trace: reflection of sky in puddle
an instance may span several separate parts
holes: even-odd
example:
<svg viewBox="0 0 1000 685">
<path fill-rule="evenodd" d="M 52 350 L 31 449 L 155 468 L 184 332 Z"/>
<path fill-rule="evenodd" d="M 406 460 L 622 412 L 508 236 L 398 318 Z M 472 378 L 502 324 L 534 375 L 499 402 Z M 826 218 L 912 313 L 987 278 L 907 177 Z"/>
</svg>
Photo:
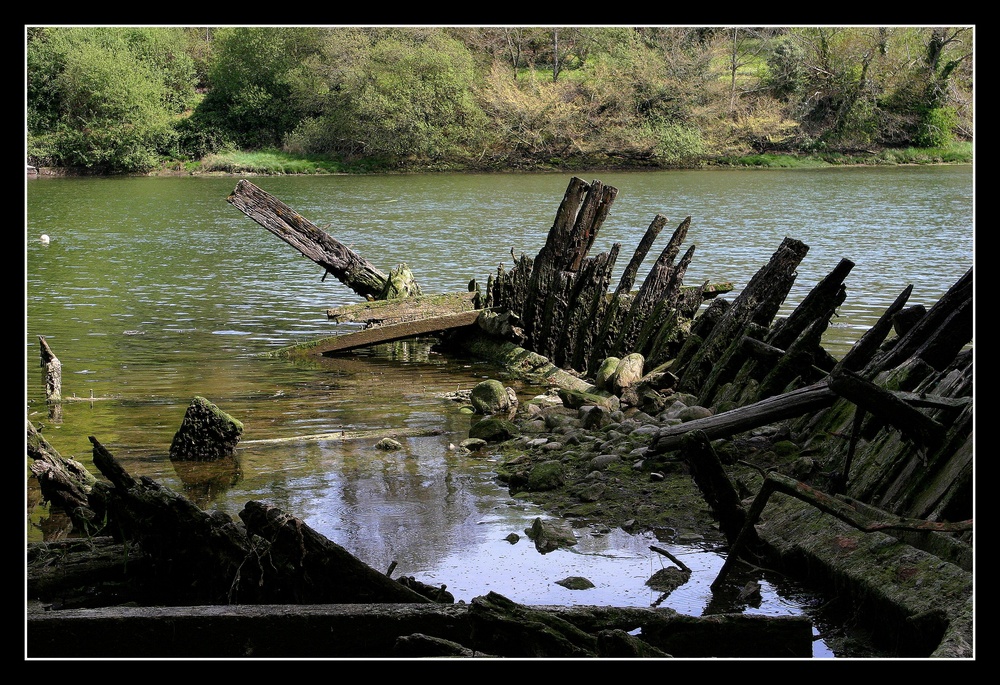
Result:
<svg viewBox="0 0 1000 685">
<path fill-rule="evenodd" d="M 457 601 L 467 601 L 493 591 L 516 602 L 533 605 L 647 607 L 656 606 L 672 609 L 683 615 L 703 616 L 713 597 L 710 587 L 725 561 L 718 553 L 693 546 L 665 545 L 650 534 L 632 535 L 618 529 L 599 534 L 587 529 L 576 529 L 577 545 L 541 554 L 524 532 L 539 513 L 532 508 L 515 508 L 500 504 L 497 510 L 508 509 L 479 520 L 479 538 L 473 545 L 450 553 L 425 569 L 397 569 L 396 575 L 412 575 L 431 585 L 446 585 Z M 645 584 L 659 569 L 675 565 L 669 559 L 651 549 L 651 545 L 666 549 L 692 571 L 691 578 L 666 596 Z M 804 613 L 802 605 L 780 595 L 771 584 L 762 580 L 760 607 L 744 607 L 743 613 L 776 616 L 799 616 Z M 570 590 L 556 582 L 571 576 L 581 576 L 591 581 L 595 587 L 584 590 Z M 815 640 L 813 651 L 814 658 L 830 658 L 834 655 L 821 640 Z M 513 532 L 521 537 L 513 544 L 504 539 Z"/>
</svg>

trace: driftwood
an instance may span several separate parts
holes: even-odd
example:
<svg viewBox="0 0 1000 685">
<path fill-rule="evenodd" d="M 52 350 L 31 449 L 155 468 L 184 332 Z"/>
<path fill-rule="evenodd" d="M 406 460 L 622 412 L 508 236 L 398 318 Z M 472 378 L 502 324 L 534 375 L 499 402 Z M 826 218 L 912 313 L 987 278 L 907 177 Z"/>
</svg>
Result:
<svg viewBox="0 0 1000 685">
<path fill-rule="evenodd" d="M 662 428 L 658 432 L 651 448 L 654 453 L 662 453 L 679 449 L 688 433 L 697 430 L 703 431 L 709 439 L 727 437 L 786 419 L 795 418 L 829 406 L 838 398 L 826 381 L 812 385 L 712 416 Z"/>
<path fill-rule="evenodd" d="M 300 442 L 333 441 L 378 440 L 388 437 L 392 438 L 441 435 L 444 430 L 433 428 L 395 428 L 390 430 L 380 429 L 355 431 L 341 430 L 330 432 L 314 434 L 307 434 L 278 438 L 269 438 L 249 440 L 240 443 L 240 447 L 286 444 Z"/>
<path fill-rule="evenodd" d="M 377 299 L 387 299 L 420 294 L 420 290 L 404 264 L 388 276 L 352 250 L 310 222 L 278 199 L 246 180 L 241 180 L 227 199 L 228 202 L 266 229 L 318 264 L 364 298 Z M 404 282 L 401 286 L 398 282 L 401 278 Z"/>
<path fill-rule="evenodd" d="M 686 290 L 681 283 L 695 250 L 691 246 L 678 263 L 674 263 L 691 223 L 688 217 L 675 231 L 637 293 L 631 291 L 637 271 L 667 219 L 657 214 L 642 238 L 612 295 L 606 292 L 621 245 L 616 242 L 609 251 L 590 258 L 588 252 L 617 194 L 617 189 L 595 181 L 589 184 L 578 178 L 572 178 L 543 247 L 534 259 L 521 255 L 508 272 L 502 265 L 488 280 L 483 306 L 517 315 L 525 335 L 524 347 L 550 360 L 556 366 L 582 373 L 593 372 L 605 357 L 640 352 L 653 363 L 668 359 L 684 340 L 686 325 L 702 302 L 732 289 L 731 283 Z"/>
<path fill-rule="evenodd" d="M 27 420 L 26 435 L 26 448 L 27 456 L 31 461 L 28 467 L 37 480 L 44 499 L 66 512 L 77 529 L 85 532 L 95 529 L 99 524 L 97 513 L 91 508 L 89 498 L 97 479 L 78 461 L 64 457 L 48 443 L 31 422 Z"/>
<path fill-rule="evenodd" d="M 367 327 L 388 325 L 476 310 L 477 292 L 462 292 L 436 295 L 422 295 L 398 299 L 369 301 L 327 309 L 326 314 L 329 319 L 337 323 L 360 323 Z"/>
<path fill-rule="evenodd" d="M 728 478 L 722 464 L 704 431 L 695 431 L 685 435 L 682 454 L 689 466 L 693 478 L 718 519 L 720 530 L 732 546 L 745 527 L 747 514 L 734 487 Z M 751 527 L 747 532 L 747 539 L 743 541 L 744 545 L 755 547 L 760 543 Z"/>
<path fill-rule="evenodd" d="M 677 355 L 675 367 L 682 370 L 678 374 L 680 390 L 697 395 L 703 404 L 710 404 L 716 389 L 733 378 L 739 367 L 733 363 L 733 356 L 738 350 L 747 325 L 769 326 L 795 280 L 796 270 L 809 248 L 798 240 L 786 238 L 767 264 L 755 274 L 705 338 L 698 340 L 690 337 Z"/>
<path fill-rule="evenodd" d="M 812 650 L 811 621 L 803 617 L 726 614 L 698 617 L 685 616 L 664 608 L 522 606 L 493 593 L 467 604 L 362 604 L 127 607 L 51 610 L 30 607 L 27 618 L 27 657 L 32 658 L 317 658 L 519 657 L 528 654 L 558 658 L 572 651 L 579 657 L 777 658 L 809 658 Z M 641 630 L 637 638 L 626 633 Z"/>
</svg>

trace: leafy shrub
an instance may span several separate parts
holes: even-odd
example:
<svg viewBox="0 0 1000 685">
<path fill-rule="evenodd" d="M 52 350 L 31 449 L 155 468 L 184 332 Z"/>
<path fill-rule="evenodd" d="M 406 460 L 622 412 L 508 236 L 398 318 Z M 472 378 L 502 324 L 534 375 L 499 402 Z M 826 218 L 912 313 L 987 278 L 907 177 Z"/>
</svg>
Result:
<svg viewBox="0 0 1000 685">
<path fill-rule="evenodd" d="M 922 147 L 944 147 L 953 141 L 953 132 L 958 121 L 958 115 L 953 107 L 939 107 L 927 110 L 922 117 L 917 135 L 915 140 L 916 144 Z"/>
</svg>

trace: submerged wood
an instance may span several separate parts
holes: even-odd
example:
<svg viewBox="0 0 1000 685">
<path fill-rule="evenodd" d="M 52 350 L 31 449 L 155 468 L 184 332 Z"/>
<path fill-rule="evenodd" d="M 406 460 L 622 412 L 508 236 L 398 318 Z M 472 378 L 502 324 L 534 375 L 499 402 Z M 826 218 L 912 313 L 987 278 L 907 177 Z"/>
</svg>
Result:
<svg viewBox="0 0 1000 685">
<path fill-rule="evenodd" d="M 243 441 L 240 447 L 288 444 L 298 442 L 333 441 L 378 440 L 387 437 L 392 438 L 440 435 L 444 432 L 440 429 L 412 428 L 396 428 L 355 431 L 342 430 L 315 434 L 309 434 L 278 438 L 258 439 Z"/>
<path fill-rule="evenodd" d="M 380 326 L 300 344 L 269 353 L 270 356 L 327 355 L 389 342 L 457 329 L 474 327 L 481 310 L 470 310 L 433 317 Z"/>
</svg>

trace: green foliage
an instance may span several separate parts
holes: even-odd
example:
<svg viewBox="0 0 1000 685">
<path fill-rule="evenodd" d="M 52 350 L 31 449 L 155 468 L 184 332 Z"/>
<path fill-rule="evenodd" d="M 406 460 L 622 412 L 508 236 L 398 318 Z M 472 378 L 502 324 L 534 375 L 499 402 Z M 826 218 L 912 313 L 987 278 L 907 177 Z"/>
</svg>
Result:
<svg viewBox="0 0 1000 685">
<path fill-rule="evenodd" d="M 75 166 L 108 173 L 143 172 L 165 164 L 180 171 L 188 160 L 205 158 L 204 168 L 244 173 L 326 173 L 339 170 L 498 168 L 584 168 L 596 166 L 692 166 L 708 161 L 755 166 L 813 163 L 894 163 L 898 157 L 914 160 L 953 158 L 951 142 L 973 136 L 970 30 L 935 27 L 767 27 L 742 29 L 674 27 L 232 27 L 27 27 L 27 144 L 30 163 L 45 166 Z M 236 150 L 268 152 L 257 158 L 238 156 Z M 933 152 L 901 154 L 903 144 Z M 776 151 L 800 154 L 777 160 Z"/>
<path fill-rule="evenodd" d="M 767 74 L 764 80 L 767 86 L 775 97 L 785 101 L 801 96 L 806 86 L 808 78 L 805 52 L 800 42 L 789 36 L 784 36 L 775 40 L 766 56 Z"/>
<path fill-rule="evenodd" d="M 705 146 L 700 133 L 696 128 L 676 123 L 664 123 L 653 126 L 653 131 L 656 138 L 655 153 L 665 164 L 679 164 L 692 161 L 704 156 L 705 152 Z"/>
<path fill-rule="evenodd" d="M 919 129 L 914 141 L 918 146 L 934 148 L 947 146 L 953 139 L 953 132 L 958 120 L 957 111 L 951 107 L 937 107 L 926 110 L 921 118 Z"/>
<path fill-rule="evenodd" d="M 161 152 L 169 149 L 176 140 L 171 121 L 194 97 L 193 65 L 188 57 L 173 54 L 176 34 L 155 29 L 123 28 L 84 29 L 80 28 L 50 28 L 30 36 L 28 45 L 29 81 L 28 96 L 29 156 L 41 163 L 97 169 L 113 173 L 148 171 L 155 166 Z"/>
<path fill-rule="evenodd" d="M 820 157 L 812 155 L 762 154 L 756 154 L 744 156 L 719 158 L 715 161 L 715 165 L 724 166 L 754 167 L 761 168 L 814 168 L 828 165 Z"/>
</svg>

